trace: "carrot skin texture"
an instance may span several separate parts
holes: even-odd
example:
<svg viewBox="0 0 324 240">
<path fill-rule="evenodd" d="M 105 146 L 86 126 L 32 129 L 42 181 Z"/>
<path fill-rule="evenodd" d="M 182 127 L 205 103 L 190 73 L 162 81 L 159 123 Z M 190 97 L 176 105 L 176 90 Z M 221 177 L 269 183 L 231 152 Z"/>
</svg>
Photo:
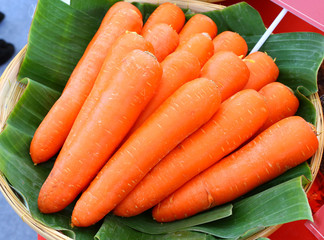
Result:
<svg viewBox="0 0 324 240">
<path fill-rule="evenodd" d="M 247 82 L 249 78 L 250 74 L 249 70 L 246 64 L 236 55 L 232 52 L 228 51 L 222 51 L 214 54 L 207 62 L 204 66 L 201 71 L 201 76 L 213 80 L 217 84 L 221 92 L 223 102 L 225 100 L 237 92 L 243 89 Z"/>
<path fill-rule="evenodd" d="M 216 36 L 217 32 L 217 26 L 213 20 L 207 16 L 202 14 L 197 14 L 192 17 L 187 22 L 182 29 L 179 34 L 180 40 L 180 42 L 184 42 L 188 40 L 191 36 L 197 33 L 207 33 L 212 39 Z"/>
<path fill-rule="evenodd" d="M 224 31 L 218 35 L 213 39 L 214 51 L 215 53 L 221 51 L 230 51 L 234 52 L 237 56 L 241 56 L 245 57 L 248 51 L 248 47 L 246 42 L 243 37 L 242 37 L 237 33 L 229 31 Z"/>
<path fill-rule="evenodd" d="M 108 79 L 109 80 L 117 67 L 121 64 L 121 62 L 131 51 L 136 49 L 149 52 L 154 53 L 153 46 L 148 42 L 140 35 L 134 32 L 127 32 L 116 40 L 108 52 L 106 57 L 102 66 L 103 71 L 100 71 L 95 82 L 93 87 L 89 95 L 83 105 L 73 125 L 73 131 L 76 132 L 81 131 L 84 125 L 84 121 L 86 121 L 95 107 L 102 94 L 102 93 L 109 83 Z"/>
<path fill-rule="evenodd" d="M 111 17 L 108 13 L 103 20 L 97 32 L 89 44 L 84 53 L 71 75 L 67 84 L 64 89 L 63 93 L 53 106 L 36 131 L 32 140 L 30 148 L 30 152 L 32 160 L 36 164 L 47 161 L 59 151 L 63 144 L 83 104 L 91 90 L 107 53 L 114 41 L 127 30 L 132 31 L 140 32 L 143 23 L 141 18 L 134 9 L 125 9 L 120 10 Z M 111 18 L 107 22 L 106 18 Z"/>
<path fill-rule="evenodd" d="M 272 82 L 263 87 L 259 92 L 260 94 L 264 96 L 266 101 L 269 114 L 267 121 L 264 124 L 259 130 L 259 133 L 263 131 L 270 126 L 278 121 L 287 117 L 292 116 L 297 112 L 299 105 L 299 101 L 297 97 L 296 97 L 291 89 L 283 84 L 278 82 Z"/>
<path fill-rule="evenodd" d="M 186 51 L 177 51 L 166 57 L 166 58 L 161 64 L 163 71 L 162 77 L 158 88 L 156 93 L 140 115 L 136 121 L 130 133 L 134 132 L 139 126 L 141 126 L 148 117 L 169 97 L 181 86 L 187 82 L 192 80 L 198 78 L 200 74 L 200 65 L 199 61 L 196 56 Z"/>
<path fill-rule="evenodd" d="M 264 86 L 269 83 L 273 82 L 277 80 L 279 74 L 279 70 L 273 59 L 265 53 L 261 52 L 255 52 L 251 54 L 244 58 L 244 60 L 250 72 L 250 76 L 249 79 L 247 83 L 244 87 L 244 89 L 254 89 L 258 91 Z"/>
<path fill-rule="evenodd" d="M 176 50 L 177 51 L 187 51 L 193 54 L 199 59 L 201 67 L 203 67 L 206 62 L 213 56 L 214 52 L 214 50 L 212 40 L 208 34 L 204 33 L 198 33 L 193 35 L 186 41 L 182 41 L 184 42 L 180 43 Z"/>
<path fill-rule="evenodd" d="M 90 115 L 84 123 L 82 128 L 75 131 L 72 129 L 58 157 L 50 174 L 43 185 L 39 194 L 38 201 L 38 206 L 41 212 L 46 213 L 50 213 L 59 211 L 63 209 L 73 201 L 77 196 L 93 179 L 126 134 L 154 93 L 162 74 L 162 70 L 159 63 L 152 55 L 139 50 L 134 50 L 127 55 L 119 66 L 115 68 L 115 73 L 113 73 L 105 90 Z"/>
<path fill-rule="evenodd" d="M 153 25 L 150 29 L 143 33 L 143 37 L 149 42 L 152 44 L 155 52 L 155 55 L 159 62 L 162 62 L 165 58 L 166 57 L 176 49 L 179 43 L 179 36 L 177 33 L 171 26 L 164 23 L 159 23 L 161 24 L 157 24 Z"/>
<path fill-rule="evenodd" d="M 298 116 L 293 116 L 284 119 L 271 126 L 242 148 L 225 158 L 197 176 L 176 191 L 153 209 L 153 217 L 160 222 L 166 222 L 184 218 L 213 207 L 231 201 L 244 194 L 256 187 L 276 177 L 293 167 L 305 161 L 315 153 L 318 147 L 318 140 L 310 124 Z"/>
<path fill-rule="evenodd" d="M 164 23 L 171 26 L 177 33 L 179 33 L 183 26 L 185 22 L 185 16 L 183 12 L 179 7 L 174 4 L 167 2 L 158 6 L 155 10 L 150 16 L 147 20 L 143 27 L 141 34 L 143 35 L 146 31 L 154 25 L 160 23 Z"/>
<path fill-rule="evenodd" d="M 85 227 L 93 224 L 100 220 L 114 208 L 136 185 L 155 164 L 186 137 L 196 130 L 214 114 L 220 105 L 220 95 L 216 85 L 211 80 L 205 79 L 196 79 L 185 84 L 181 87 L 158 108 L 144 124 L 133 133 L 130 137 L 113 156 L 102 169 L 90 185 L 77 202 L 72 214 L 72 224 L 81 227 Z"/>
<path fill-rule="evenodd" d="M 244 90 L 237 93 L 222 103 L 219 109 L 210 120 L 175 148 L 154 167 L 114 210 L 114 214 L 125 217 L 135 216 L 154 206 L 180 187 L 186 182 L 224 157 L 237 148 L 248 139 L 263 125 L 266 120 L 268 115 L 264 98 L 254 90 Z M 232 128 L 235 124 L 235 130 Z"/>
</svg>

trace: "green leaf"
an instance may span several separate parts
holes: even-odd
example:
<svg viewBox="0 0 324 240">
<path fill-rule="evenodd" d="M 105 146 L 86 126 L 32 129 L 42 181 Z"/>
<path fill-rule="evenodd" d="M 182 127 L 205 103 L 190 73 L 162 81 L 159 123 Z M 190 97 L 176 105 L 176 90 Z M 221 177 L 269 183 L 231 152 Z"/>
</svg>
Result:
<svg viewBox="0 0 324 240">
<path fill-rule="evenodd" d="M 202 234 L 188 231 L 178 232 L 165 234 L 153 235 L 137 231 L 125 225 L 123 221 L 119 218 L 110 214 L 106 216 L 104 223 L 96 235 L 95 238 L 99 240 L 114 240 L 118 239 L 127 240 L 210 240 L 215 239 L 211 236 L 206 234 Z"/>
<path fill-rule="evenodd" d="M 102 19 L 108 10 L 112 5 L 121 0 L 108 0 L 110 1 L 104 0 L 98 0 L 94 1 L 84 0 L 71 0 L 70 2 L 70 6 L 74 8 L 84 12 L 100 20 Z"/>
<path fill-rule="evenodd" d="M 279 74 L 278 81 L 288 86 L 295 91 L 298 87 L 302 86 L 304 90 L 303 94 L 307 96 L 316 92 L 317 92 L 317 76 L 318 70 L 324 57 L 324 36 L 316 33 L 300 32 L 296 32 L 294 33 L 284 33 L 271 35 L 260 50 L 265 52 L 275 59 L 275 61 L 279 69 Z M 257 35 L 258 36 L 243 36 L 247 42 L 250 50 L 253 47 L 261 36 Z"/>
<path fill-rule="evenodd" d="M 198 230 L 190 227 L 199 225 L 204 226 L 203 224 L 227 217 L 231 215 L 232 211 L 232 205 L 227 204 L 211 210 L 183 220 L 177 221 L 170 223 L 163 223 L 163 224 L 156 222 L 152 219 L 151 214 L 147 212 L 138 216 L 130 218 L 118 218 L 124 224 L 138 231 L 145 233 L 154 234 L 158 234 L 174 232 L 184 230 Z M 298 177 L 303 176 L 310 180 L 312 179 L 312 175 L 309 167 L 306 162 L 288 171 L 282 175 L 275 179 L 257 188 L 250 193 L 243 197 L 244 198 L 261 192 L 277 185 Z M 248 236 L 252 235 L 261 230 L 265 228 L 264 226 L 260 227 L 258 226 L 255 228 L 253 228 L 244 234 L 244 236 Z M 271 212 L 272 206 L 267 206 L 267 205 L 263 208 L 267 210 Z M 239 203 L 234 202 L 234 206 Z M 303 203 L 307 205 L 307 201 Z M 280 214 L 276 217 L 280 218 Z M 273 193 L 268 193 L 269 196 Z M 205 225 L 209 228 L 208 224 Z"/>
<path fill-rule="evenodd" d="M 81 239 L 91 239 L 98 230 L 101 224 L 88 228 L 71 228 L 70 221 L 73 205 L 58 213 L 54 214 L 43 214 L 38 210 L 37 201 L 38 193 L 44 181 L 48 175 L 53 165 L 52 161 L 36 166 L 33 163 L 29 155 L 29 148 L 33 133 L 32 132 L 38 125 L 41 120 L 46 114 L 48 110 L 59 96 L 58 92 L 39 83 L 31 80 L 23 79 L 27 86 L 22 96 L 8 119 L 6 127 L 0 136 L 0 171 L 5 175 L 8 180 L 19 192 L 24 198 L 28 204 L 28 207 L 33 217 L 51 227 L 62 230 L 71 237 Z"/>
<path fill-rule="evenodd" d="M 305 178 L 305 183 L 309 183 L 312 179 L 312 173 L 310 168 L 307 162 L 305 162 L 289 170 L 283 174 L 276 178 L 256 188 L 247 194 L 241 197 L 240 199 L 243 198 L 259 193 L 265 190 L 275 186 L 297 177 L 304 176 Z"/>
<path fill-rule="evenodd" d="M 235 203 L 233 209 L 233 215 L 227 218 L 199 226 L 189 228 L 190 230 L 199 231 L 223 238 L 232 238 L 236 239 L 245 234 L 248 229 L 253 229 L 257 228 L 262 229 L 269 226 L 286 223 L 292 221 L 303 219 L 312 220 L 312 214 L 308 202 L 307 197 L 303 189 L 302 181 L 302 177 L 298 177 L 273 187 L 255 195 L 249 197 Z"/>
<path fill-rule="evenodd" d="M 58 91 L 62 91 L 70 75 L 99 26 L 100 21 L 78 10 L 72 8 L 66 4 L 59 0 L 40 0 L 37 6 L 37 10 L 33 19 L 29 35 L 27 52 L 19 72 L 18 79 L 28 77 L 49 87 Z"/>
<path fill-rule="evenodd" d="M 296 115 L 303 117 L 305 120 L 313 124 L 315 124 L 316 118 L 316 110 L 314 106 L 310 101 L 305 95 L 300 92 L 302 92 L 304 88 L 302 87 L 298 87 L 295 92 L 295 96 L 296 95 L 298 99 L 300 104 L 298 109 L 296 113 Z"/>
<path fill-rule="evenodd" d="M 23 95 L 20 100 L 16 105 L 13 111 L 7 121 L 7 125 L 8 124 L 24 132 L 30 136 L 33 136 L 34 132 L 43 119 L 47 113 L 49 109 L 55 102 L 59 97 L 61 93 L 38 83 L 32 80 L 25 78 L 21 82 L 28 85 L 27 90 Z M 31 106 L 36 106 L 39 105 L 39 107 L 35 108 L 31 108 Z M 38 104 L 41 102 L 43 104 Z"/>
<path fill-rule="evenodd" d="M 226 204 L 226 205 L 218 207 L 206 212 L 201 213 L 189 218 L 168 223 L 159 223 L 153 220 L 152 216 L 150 211 L 144 213 L 138 216 L 130 218 L 121 218 L 124 224 L 134 229 L 145 233 L 154 234 L 158 234 L 176 232 L 186 229 L 193 226 L 202 224 L 210 222 L 224 218 L 230 216 L 232 213 L 232 204 Z"/>
<path fill-rule="evenodd" d="M 133 2 L 133 3 L 141 12 L 143 17 L 143 21 L 144 23 L 146 22 L 148 18 L 151 14 L 158 6 L 157 4 L 152 4 L 148 3 L 144 4 L 143 3 Z"/>
<path fill-rule="evenodd" d="M 142 13 L 143 19 L 143 23 L 145 23 L 146 22 L 148 18 L 159 5 L 157 4 L 146 3 L 132 2 L 132 4 L 136 6 L 140 11 Z M 182 11 L 186 14 L 186 13 L 191 14 L 190 9 L 183 9 L 182 7 Z"/>
<path fill-rule="evenodd" d="M 216 24 L 218 28 L 218 33 L 228 30 L 233 31 L 245 36 L 254 35 L 259 35 L 263 34 L 266 30 L 261 17 L 257 10 L 256 10 L 246 3 L 242 2 L 237 4 L 232 5 L 221 10 L 207 12 L 203 13 L 211 18 Z M 195 14 L 188 14 L 187 19 L 193 16 Z"/>
</svg>

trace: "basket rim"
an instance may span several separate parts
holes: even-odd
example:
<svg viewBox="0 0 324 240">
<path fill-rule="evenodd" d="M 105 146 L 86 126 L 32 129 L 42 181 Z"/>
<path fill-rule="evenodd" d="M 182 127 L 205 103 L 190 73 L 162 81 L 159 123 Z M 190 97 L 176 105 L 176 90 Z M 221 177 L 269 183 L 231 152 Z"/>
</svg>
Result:
<svg viewBox="0 0 324 240">
<path fill-rule="evenodd" d="M 27 207 L 20 201 L 15 192 L 2 172 L 0 170 L 0 190 L 7 201 L 24 222 L 29 225 L 32 229 L 42 236 L 49 240 L 51 239 L 60 240 L 70 240 L 71 238 L 65 235 L 58 230 L 52 228 L 33 218 Z M 324 147 L 323 115 L 323 111 L 318 93 L 316 93 L 310 96 L 311 101 L 315 107 L 317 113 L 315 127 L 318 134 L 317 137 L 320 143 L 317 151 L 311 161 L 311 170 L 313 178 L 311 182 L 304 188 L 306 192 L 308 192 L 314 181 L 319 170 Z M 170 2 L 177 3 L 178 6 L 191 8 L 196 5 L 197 11 L 199 11 L 203 8 L 207 11 L 225 8 L 226 7 L 207 2 L 203 2 L 195 0 L 136 0 L 136 2 L 143 2 L 160 4 L 164 2 Z M 9 64 L 3 73 L 0 78 L 0 91 L 2 86 L 7 80 L 9 75 L 14 67 L 20 65 L 27 49 L 27 44 L 14 58 Z M 259 237 L 265 237 L 274 232 L 282 226 L 282 224 L 280 225 L 270 226 L 250 237 L 248 240 L 255 239 Z M 131 0 L 123 0 L 127 2 L 134 2 Z"/>
</svg>

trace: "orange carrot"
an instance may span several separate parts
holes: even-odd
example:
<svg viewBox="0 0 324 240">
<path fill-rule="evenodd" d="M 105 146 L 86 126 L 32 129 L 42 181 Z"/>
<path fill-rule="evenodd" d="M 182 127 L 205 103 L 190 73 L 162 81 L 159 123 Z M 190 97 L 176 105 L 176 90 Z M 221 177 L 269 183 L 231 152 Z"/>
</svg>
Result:
<svg viewBox="0 0 324 240">
<path fill-rule="evenodd" d="M 318 147 L 318 140 L 310 124 L 300 117 L 296 116 L 292 116 L 284 119 L 273 125 L 259 135 L 252 141 L 239 150 L 220 161 L 188 182 L 159 204 L 153 210 L 153 217 L 160 222 L 166 222 L 184 218 L 213 207 L 231 201 L 244 194 L 256 187 L 276 177 L 293 167 L 305 161 L 313 155 Z"/>
<path fill-rule="evenodd" d="M 150 28 L 154 25 L 160 23 L 164 23 L 171 26 L 177 33 L 179 33 L 183 26 L 185 22 L 185 16 L 183 12 L 179 7 L 174 4 L 167 2 L 158 6 L 155 10 L 150 16 L 147 20 L 143 27 L 142 31 L 142 35 L 143 34 Z"/>
<path fill-rule="evenodd" d="M 200 64 L 197 58 L 192 54 L 186 51 L 176 51 L 168 56 L 161 64 L 163 71 L 162 77 L 158 88 L 156 93 L 140 115 L 131 130 L 130 133 L 134 132 L 159 106 L 181 86 L 185 83 L 199 77 L 200 73 Z"/>
<path fill-rule="evenodd" d="M 111 73 L 110 78 L 106 87 L 102 92 L 101 96 L 87 119 L 83 121 L 83 128 L 75 130 L 73 127 L 58 157 L 50 174 L 43 185 L 39 194 L 38 201 L 38 206 L 41 212 L 46 213 L 50 213 L 59 211 L 63 209 L 73 201 L 77 196 L 90 182 L 94 178 L 131 127 L 140 113 L 153 95 L 160 79 L 162 74 L 162 70 L 159 63 L 152 55 L 139 50 L 132 50 L 123 60 L 119 66 L 115 67 L 115 71 Z"/>
<path fill-rule="evenodd" d="M 188 39 L 188 40 L 181 43 L 176 50 L 177 51 L 187 51 L 193 54 L 199 59 L 202 68 L 206 62 L 213 56 L 214 52 L 213 44 L 211 39 L 208 34 L 204 33 L 198 33 L 193 35 Z"/>
<path fill-rule="evenodd" d="M 269 114 L 268 118 L 264 125 L 260 128 L 259 133 L 278 121 L 287 117 L 292 116 L 296 113 L 299 106 L 299 101 L 297 97 L 296 97 L 291 89 L 283 84 L 278 82 L 274 82 L 268 84 L 260 89 L 259 93 L 264 96 L 266 101 Z"/>
<path fill-rule="evenodd" d="M 62 146 L 83 104 L 91 90 L 107 53 L 114 41 L 127 30 L 132 31 L 140 32 L 142 25 L 142 19 L 132 8 L 124 8 L 115 13 L 112 17 L 107 13 L 100 26 L 97 32 L 89 44 L 85 52 L 72 73 L 68 82 L 61 96 L 54 105 L 44 119 L 36 131 L 30 146 L 30 151 L 31 157 L 35 164 L 46 161 L 56 154 Z M 107 22 L 106 18 L 111 18 Z"/>
<path fill-rule="evenodd" d="M 196 79 L 185 84 L 181 87 L 161 105 L 141 127 L 137 129 L 106 164 L 77 202 L 72 214 L 72 224 L 81 227 L 92 225 L 101 219 L 113 209 L 136 185 L 155 164 L 185 138 L 207 121 L 216 111 L 220 104 L 220 95 L 215 83 L 207 79 Z"/>
<path fill-rule="evenodd" d="M 226 51 L 220 51 L 222 52 L 215 53 L 207 62 L 204 66 L 201 71 L 201 77 L 209 78 L 215 82 L 218 86 L 221 92 L 222 97 L 222 101 L 226 100 L 226 99 L 242 89 L 248 81 L 250 75 L 249 70 L 244 62 L 236 55 L 232 52 Z"/>
<path fill-rule="evenodd" d="M 279 70 L 275 63 L 273 59 L 265 53 L 261 52 L 255 52 L 253 53 L 248 55 L 244 60 L 250 71 L 250 77 L 247 83 L 244 87 L 244 89 L 254 89 L 258 91 L 264 86 L 269 83 L 276 81 L 277 78 L 279 74 Z"/>
<path fill-rule="evenodd" d="M 188 40 L 191 36 L 197 33 L 207 33 L 212 39 L 216 36 L 217 32 L 217 26 L 213 20 L 207 16 L 202 14 L 196 14 L 188 20 L 188 21 L 184 26 L 179 34 L 180 40 L 180 42 L 184 42 Z"/>
<path fill-rule="evenodd" d="M 221 159 L 237 148 L 254 134 L 263 124 L 266 120 L 268 115 L 264 98 L 254 90 L 244 90 L 237 93 L 222 103 L 219 109 L 209 121 L 201 128 L 191 135 L 175 148 L 152 169 L 133 190 L 114 210 L 114 214 L 125 217 L 134 216 L 154 206 L 176 190 L 189 180 Z"/>
<path fill-rule="evenodd" d="M 243 37 L 242 37 L 237 33 L 230 31 L 225 31 L 217 35 L 213 40 L 214 48 L 214 52 L 225 51 L 231 51 L 235 53 L 236 55 L 245 57 L 248 51 L 248 47 L 246 42 Z"/>
<path fill-rule="evenodd" d="M 108 52 L 102 67 L 103 71 L 100 72 L 88 97 L 84 103 L 73 125 L 73 128 L 75 132 L 81 131 L 84 126 L 84 121 L 86 121 L 95 106 L 100 98 L 102 93 L 106 87 L 109 83 L 108 79 L 109 79 L 114 72 L 116 67 L 118 67 L 127 54 L 136 49 L 144 51 L 148 51 L 154 53 L 153 46 L 148 42 L 140 35 L 134 32 L 127 32 L 116 40 Z"/>
<path fill-rule="evenodd" d="M 159 62 L 163 61 L 166 56 L 167 56 L 174 51 L 177 47 L 179 43 L 179 37 L 177 33 L 171 26 L 164 23 L 159 23 L 161 24 L 156 24 L 152 26 L 152 27 L 142 34 L 145 39 L 153 45 L 155 53 L 155 55 Z"/>
</svg>

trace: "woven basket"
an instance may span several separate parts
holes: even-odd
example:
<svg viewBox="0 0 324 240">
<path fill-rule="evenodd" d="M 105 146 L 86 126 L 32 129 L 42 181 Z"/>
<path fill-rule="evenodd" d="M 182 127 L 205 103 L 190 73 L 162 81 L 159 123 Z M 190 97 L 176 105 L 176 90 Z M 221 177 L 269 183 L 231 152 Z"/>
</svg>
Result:
<svg viewBox="0 0 324 240">
<path fill-rule="evenodd" d="M 0 79 L 0 130 L 2 131 L 5 125 L 7 118 L 24 91 L 25 85 L 17 81 L 17 77 L 20 65 L 26 52 L 26 46 L 17 55 L 7 67 Z M 0 189 L 5 198 L 15 211 L 31 228 L 44 237 L 49 240 L 69 240 L 71 239 L 58 231 L 44 225 L 33 218 L 27 208 L 8 183 L 4 175 L 0 171 Z M 319 148 L 316 153 L 311 159 L 310 166 L 313 177 L 315 178 L 319 169 L 321 160 L 323 153 L 324 142 L 323 121 L 323 112 L 318 94 L 313 94 L 310 98 L 316 109 L 317 114 L 315 127 L 318 134 L 319 143 Z M 191 0 L 137 0 L 138 2 L 157 3 L 169 2 L 176 3 L 179 7 L 188 8 L 195 12 L 202 12 L 215 10 L 224 8 L 224 6 Z M 259 237 L 264 237 L 268 236 L 279 228 L 280 225 L 269 227 L 249 238 L 249 240 L 255 239 Z M 310 183 L 305 187 L 305 191 L 308 191 L 312 183 Z M 132 0 L 125 0 L 130 2 Z"/>
</svg>

